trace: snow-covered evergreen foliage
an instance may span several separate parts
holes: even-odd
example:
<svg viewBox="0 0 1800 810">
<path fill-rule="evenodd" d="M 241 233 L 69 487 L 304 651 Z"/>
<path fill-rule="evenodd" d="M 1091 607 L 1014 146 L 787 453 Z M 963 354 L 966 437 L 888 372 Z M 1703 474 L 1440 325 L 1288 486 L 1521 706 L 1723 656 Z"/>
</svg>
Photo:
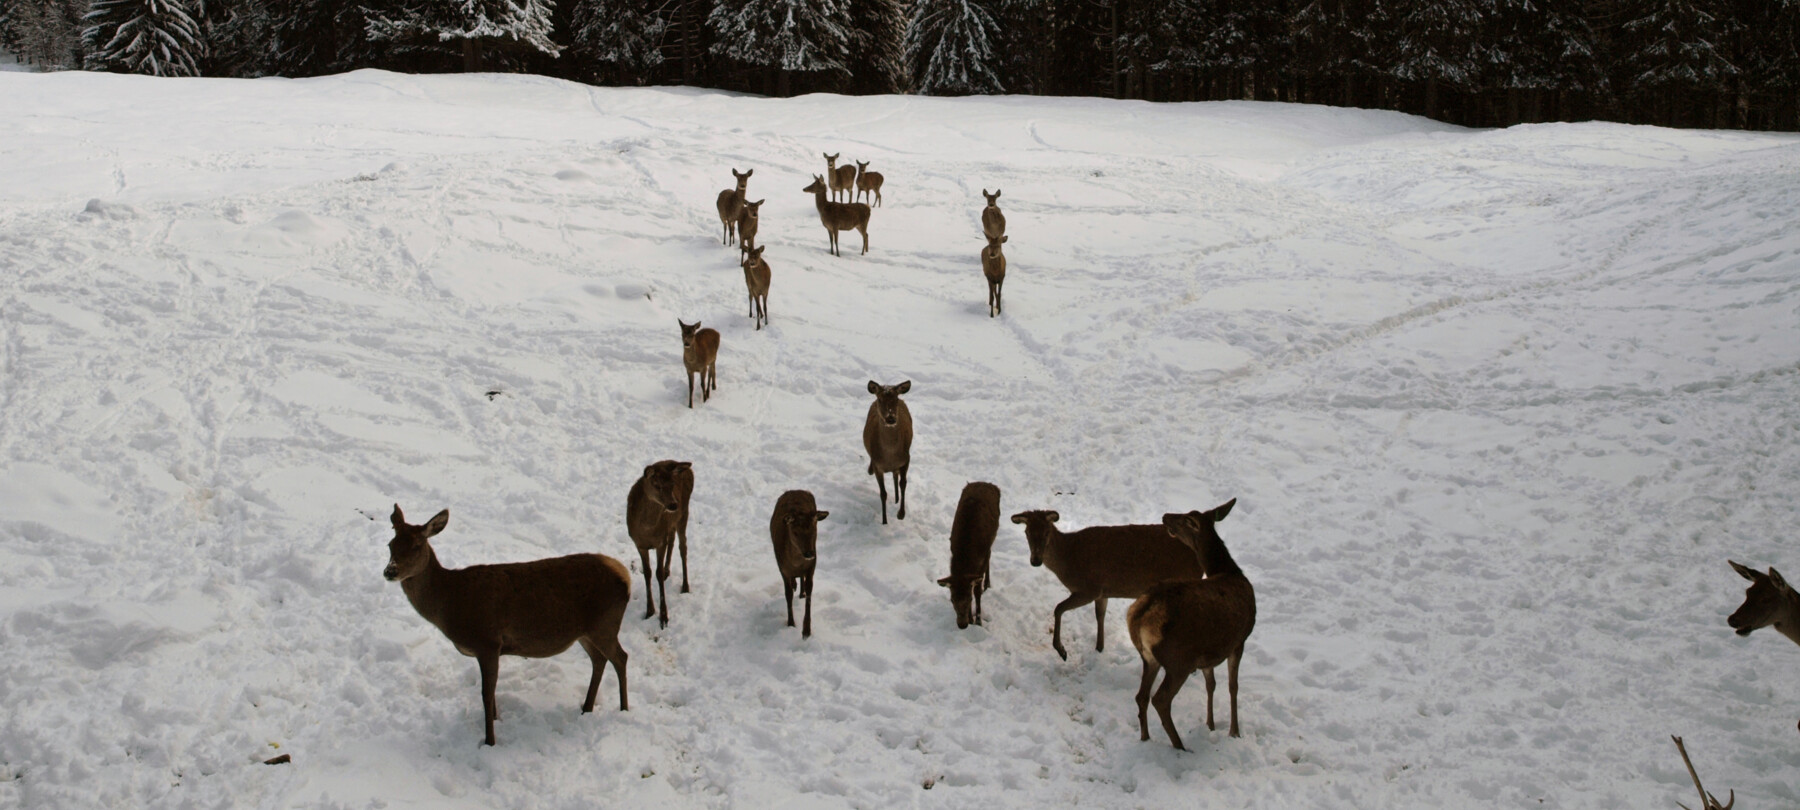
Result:
<svg viewBox="0 0 1800 810">
<path fill-rule="evenodd" d="M 312 76 L 344 71 L 375 63 L 375 49 L 368 36 L 371 10 L 379 14 L 391 9 L 367 0 L 264 0 L 270 12 L 271 31 L 266 58 L 268 71 L 290 76 Z M 398 13 L 398 7 L 391 7 L 392 13 Z"/>
<path fill-rule="evenodd" d="M 1599 65 L 1595 34 L 1585 17 L 1557 4 L 1543 0 L 1485 0 L 1481 63 L 1483 83 L 1494 88 L 1515 89 L 1592 91 L 1602 88 L 1604 81 Z"/>
<path fill-rule="evenodd" d="M 745 64 L 796 72 L 828 72 L 847 77 L 851 37 L 848 4 L 839 0 L 718 0 L 707 20 L 715 35 L 714 54 Z"/>
<path fill-rule="evenodd" d="M 1721 52 L 1719 43 L 1736 32 L 1737 24 L 1732 20 L 1715 16 L 1701 0 L 1649 0 L 1630 6 L 1635 12 L 1622 26 L 1619 59 L 1628 92 L 1654 92 L 1663 90 L 1722 89 L 1738 71 Z"/>
<path fill-rule="evenodd" d="M 159 76 L 198 76 L 198 60 L 204 48 L 194 13 L 183 0 L 95 0 L 84 20 L 89 26 L 83 33 L 83 39 L 90 50 L 86 60 L 88 69 L 113 70 Z"/>
<path fill-rule="evenodd" d="M 996 69 L 998 60 L 993 47 L 999 31 L 991 13 L 978 0 L 919 0 L 905 37 L 905 55 L 913 76 L 914 88 L 918 93 L 940 95 L 991 94 L 1005 91 Z"/>
<path fill-rule="evenodd" d="M 368 28 L 369 38 L 378 41 L 411 42 L 495 41 L 520 44 L 552 56 L 559 54 L 561 49 L 551 38 L 553 0 L 421 0 L 407 4 L 398 14 L 371 17 Z"/>
<path fill-rule="evenodd" d="M 80 67 L 83 61 L 81 35 L 85 27 L 81 20 L 88 10 L 87 0 L 0 0 L 0 45 L 11 51 L 22 61 L 50 69 Z"/>
<path fill-rule="evenodd" d="M 910 85 L 904 50 L 904 40 L 908 19 L 908 4 L 902 0 L 850 0 L 849 9 L 851 42 L 847 64 L 853 78 L 852 91 L 862 93 L 898 93 Z"/>
<path fill-rule="evenodd" d="M 596 63 L 595 74 L 608 76 L 622 84 L 635 84 L 664 61 L 660 46 L 661 38 L 669 23 L 658 14 L 661 4 L 655 0 L 578 0 L 573 10 L 573 47 L 581 60 Z"/>
</svg>

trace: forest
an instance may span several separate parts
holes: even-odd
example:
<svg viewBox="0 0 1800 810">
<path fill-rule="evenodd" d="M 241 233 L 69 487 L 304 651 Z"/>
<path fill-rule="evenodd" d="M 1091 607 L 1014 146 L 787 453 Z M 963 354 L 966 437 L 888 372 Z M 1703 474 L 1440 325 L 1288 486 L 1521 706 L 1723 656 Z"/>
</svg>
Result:
<svg viewBox="0 0 1800 810">
<path fill-rule="evenodd" d="M 786 97 L 806 93 L 1093 96 L 1157 102 L 1244 99 L 1398 110 L 1468 127 L 1595 119 L 1679 127 L 1800 130 L 1800 0 L 873 0 L 307 0 L 0 0 L 0 46 L 42 69 L 85 69 L 173 76 L 308 77 L 370 67 L 416 73 L 475 71 L 531 73 L 608 86 L 687 85 Z"/>
</svg>

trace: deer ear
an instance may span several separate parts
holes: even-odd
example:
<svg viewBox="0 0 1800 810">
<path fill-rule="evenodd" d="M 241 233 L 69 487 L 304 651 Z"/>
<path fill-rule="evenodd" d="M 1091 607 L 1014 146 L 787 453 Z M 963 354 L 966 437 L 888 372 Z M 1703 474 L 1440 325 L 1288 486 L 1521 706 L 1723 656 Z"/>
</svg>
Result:
<svg viewBox="0 0 1800 810">
<path fill-rule="evenodd" d="M 990 196 L 984 186 L 981 193 L 982 193 L 984 197 L 989 196 Z"/>
<path fill-rule="evenodd" d="M 909 392 L 911 384 L 910 380 L 906 380 L 894 387 L 895 393 L 904 395 Z"/>
<path fill-rule="evenodd" d="M 951 578 L 949 577 L 938 579 L 936 583 L 942 587 L 949 588 L 951 585 Z"/>
<path fill-rule="evenodd" d="M 1772 583 L 1781 588 L 1788 588 L 1787 584 L 1780 574 L 1771 566 L 1768 571 L 1768 577 Z"/>
<path fill-rule="evenodd" d="M 759 200 L 752 204 L 754 206 L 759 206 L 766 202 L 766 198 Z"/>
<path fill-rule="evenodd" d="M 690 471 L 692 466 L 692 462 L 687 462 L 678 462 L 676 466 L 676 471 Z"/>
<path fill-rule="evenodd" d="M 1026 523 L 1026 513 L 1019 513 L 1012 516 L 1011 519 L 1013 523 L 1022 525 Z"/>
<path fill-rule="evenodd" d="M 405 519 L 400 507 L 396 502 L 391 517 L 392 526 L 400 527 L 405 525 Z M 1735 563 L 1731 563 L 1742 572 L 1743 568 Z"/>
<path fill-rule="evenodd" d="M 1208 517 L 1214 522 L 1221 521 L 1230 513 L 1236 502 L 1235 497 L 1233 499 L 1218 507 L 1208 513 Z"/>
<path fill-rule="evenodd" d="M 829 512 L 821 510 L 816 512 L 816 520 L 821 521 L 825 520 L 829 516 Z"/>
<path fill-rule="evenodd" d="M 444 509 L 431 518 L 424 526 L 425 534 L 427 538 L 434 536 L 446 528 L 449 517 L 448 509 Z"/>
<path fill-rule="evenodd" d="M 1053 523 L 1057 522 L 1060 518 L 1059 512 L 1053 511 L 1048 511 L 1046 515 L 1047 520 Z"/>
<path fill-rule="evenodd" d="M 1178 536 L 1178 530 L 1183 524 L 1184 515 L 1180 513 L 1164 513 L 1162 520 L 1162 524 L 1171 536 Z"/>
<path fill-rule="evenodd" d="M 1743 578 L 1754 582 L 1757 578 L 1757 572 L 1733 561 L 1728 560 L 1728 564 Z"/>
<path fill-rule="evenodd" d="M 751 169 L 744 172 L 743 177 L 747 179 L 754 173 L 754 168 Z"/>
<path fill-rule="evenodd" d="M 999 240 L 1000 243 L 1006 243 L 1010 238 L 1004 234 Z"/>
<path fill-rule="evenodd" d="M 878 383 L 870 379 L 867 386 L 868 392 L 871 394 L 878 394 L 880 387 Z"/>
</svg>

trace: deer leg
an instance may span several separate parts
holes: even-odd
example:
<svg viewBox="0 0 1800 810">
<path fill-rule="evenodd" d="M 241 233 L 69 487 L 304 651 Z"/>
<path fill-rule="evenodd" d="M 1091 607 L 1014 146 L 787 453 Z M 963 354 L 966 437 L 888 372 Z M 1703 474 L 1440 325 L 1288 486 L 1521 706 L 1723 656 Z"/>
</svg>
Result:
<svg viewBox="0 0 1800 810">
<path fill-rule="evenodd" d="M 904 519 L 906 510 L 905 504 L 909 464 L 902 467 L 895 472 L 896 484 L 896 496 L 899 507 L 896 515 L 897 519 Z"/>
<path fill-rule="evenodd" d="M 680 593 L 690 593 L 688 574 L 688 560 L 686 530 L 686 514 L 683 514 L 678 525 L 679 550 L 682 566 L 683 578 Z"/>
<path fill-rule="evenodd" d="M 1060 639 L 1061 618 L 1064 612 L 1087 604 L 1095 599 L 1093 595 L 1077 594 L 1072 594 L 1056 606 L 1054 613 L 1053 640 L 1053 647 L 1063 660 L 1067 661 L 1067 653 Z"/>
<path fill-rule="evenodd" d="M 789 578 L 784 575 L 784 587 L 787 610 L 787 621 L 786 626 L 791 627 L 796 626 L 792 604 L 794 595 L 796 588 L 794 579 Z"/>
<path fill-rule="evenodd" d="M 803 639 L 810 637 L 811 631 L 812 578 L 813 574 L 807 574 L 804 578 L 804 583 L 805 613 L 802 630 L 802 635 Z"/>
<path fill-rule="evenodd" d="M 688 400 L 687 407 L 692 408 L 693 406 L 694 380 L 694 372 L 690 369 L 687 373 L 688 383 Z"/>
<path fill-rule="evenodd" d="M 660 626 L 666 628 L 668 624 L 668 616 L 666 592 L 666 582 L 669 575 L 668 571 L 672 547 L 672 543 L 665 541 L 658 548 L 656 576 L 660 605 L 658 614 Z"/>
<path fill-rule="evenodd" d="M 881 501 L 882 522 L 885 526 L 887 523 L 887 512 L 886 508 L 887 500 L 887 492 L 883 473 L 876 471 L 874 474 L 877 480 Z"/>
<path fill-rule="evenodd" d="M 1186 750 L 1172 721 L 1170 711 L 1173 699 L 1191 673 L 1181 673 L 1175 669 L 1169 669 L 1168 674 L 1152 699 L 1152 703 L 1156 708 L 1164 729 L 1170 738 L 1174 747 L 1179 750 Z"/>
<path fill-rule="evenodd" d="M 495 693 L 496 688 L 499 658 L 498 652 L 485 652 L 477 657 L 482 679 L 482 694 L 484 710 L 485 735 L 485 744 L 491 746 L 496 744 L 494 724 L 497 718 L 497 711 Z"/>
<path fill-rule="evenodd" d="M 1139 690 L 1136 695 L 1136 701 L 1138 708 L 1138 717 L 1140 725 L 1140 741 L 1146 741 L 1150 739 L 1147 722 L 1147 711 L 1154 681 L 1161 668 L 1147 652 L 1142 654 L 1142 671 Z"/>
<path fill-rule="evenodd" d="M 587 637 L 582 637 L 579 642 L 590 658 L 592 666 L 592 672 L 589 685 L 581 709 L 582 713 L 592 713 L 598 689 L 602 679 L 607 659 Z"/>
<path fill-rule="evenodd" d="M 1230 695 L 1231 713 L 1230 736 L 1235 738 L 1240 736 L 1237 707 L 1238 681 L 1238 673 L 1239 663 L 1243 654 L 1243 647 L 1241 643 L 1228 660 L 1228 687 Z"/>
<path fill-rule="evenodd" d="M 857 229 L 862 236 L 863 244 L 861 253 L 865 256 L 868 252 L 868 237 L 866 228 L 866 224 L 858 226 Z"/>
<path fill-rule="evenodd" d="M 1105 616 L 1107 597 L 1101 596 L 1095 599 L 1095 609 L 1097 621 L 1097 629 L 1096 652 L 1104 652 L 1104 638 Z"/>
<path fill-rule="evenodd" d="M 656 602 L 652 589 L 652 566 L 648 549 L 639 547 L 640 555 L 645 580 L 646 610 L 644 618 L 649 618 L 655 615 L 656 609 Z"/>
<path fill-rule="evenodd" d="M 1214 667 L 1207 667 L 1202 670 L 1206 687 L 1207 697 L 1207 726 L 1209 730 L 1215 730 L 1214 713 L 1214 696 L 1216 685 Z"/>
</svg>

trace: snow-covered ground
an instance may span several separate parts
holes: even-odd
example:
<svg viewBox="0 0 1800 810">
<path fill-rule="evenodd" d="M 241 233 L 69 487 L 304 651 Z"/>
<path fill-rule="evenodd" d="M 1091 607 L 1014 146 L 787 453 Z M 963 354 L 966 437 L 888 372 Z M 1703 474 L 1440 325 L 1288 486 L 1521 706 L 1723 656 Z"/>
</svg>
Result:
<svg viewBox="0 0 1800 810">
<path fill-rule="evenodd" d="M 596 88 L 521 76 L 416 77 L 368 71 L 314 80 L 164 80 L 82 73 L 0 74 L 0 807 L 1407 807 L 1648 808 L 1694 799 L 1670 734 L 1684 735 L 1709 788 L 1756 808 L 1800 804 L 1800 649 L 1768 630 L 1740 640 L 1724 625 L 1745 587 L 1725 559 L 1800 572 L 1800 137 L 1585 124 L 1472 131 L 1382 112 L 1256 103 L 1157 105 L 1074 99 L 754 98 L 685 90 Z M 1065 527 L 1144 521 L 1240 499 L 1220 531 L 1258 589 L 1260 616 L 1242 672 L 1242 739 L 1206 732 L 1198 678 L 1175 701 L 1191 754 L 1136 738 L 1137 662 L 1115 600 L 1104 654 L 1093 651 L 1093 611 L 1066 616 L 1067 663 L 1050 651 L 1051 607 L 1066 594 L 1003 521 L 983 627 L 958 632 L 944 590 L 948 527 L 961 485 L 981 478 L 1000 485 L 1004 512 L 1057 508 Z M 610 673 L 594 715 L 578 714 L 586 656 L 502 660 L 498 747 L 481 747 L 478 673 L 383 580 L 390 508 L 453 514 L 435 547 L 450 566 L 600 550 L 638 566 L 623 525 L 625 492 L 647 462 L 693 460 L 692 594 L 673 595 L 668 629 L 641 619 L 642 579 L 624 631 L 633 709 L 618 713 Z M 860 440 L 869 380 L 909 380 L 917 431 L 907 520 L 882 527 Z M 813 639 L 787 628 L 765 523 L 777 494 L 809 487 L 832 516 L 822 524 Z M 866 256 L 830 257 L 805 184 L 838 151 L 887 175 Z M 774 277 L 768 330 L 752 331 L 735 250 L 721 246 L 712 200 L 748 167 Z M 987 318 L 978 219 L 981 188 L 1002 187 L 1010 237 L 1005 316 Z M 716 397 L 688 411 L 676 318 L 723 332 Z"/>
</svg>

